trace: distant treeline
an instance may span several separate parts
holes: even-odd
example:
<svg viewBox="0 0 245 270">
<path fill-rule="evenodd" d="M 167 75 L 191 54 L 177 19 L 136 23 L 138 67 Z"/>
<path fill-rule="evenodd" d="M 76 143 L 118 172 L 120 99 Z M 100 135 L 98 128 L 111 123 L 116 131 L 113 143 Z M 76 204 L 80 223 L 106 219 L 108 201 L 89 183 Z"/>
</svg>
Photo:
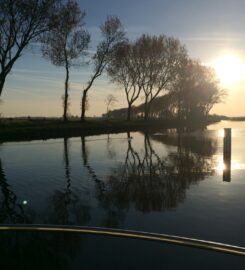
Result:
<svg viewBox="0 0 245 270">
<path fill-rule="evenodd" d="M 128 39 L 123 26 L 119 18 L 115 16 L 108 16 L 100 28 L 101 38 L 93 55 L 88 50 L 91 38 L 90 33 L 86 30 L 84 21 L 85 13 L 80 7 L 76 0 L 20 0 L 16 1 L 3 0 L 0 6 L 0 98 L 3 91 L 6 80 L 16 62 L 33 42 L 40 44 L 43 57 L 55 65 L 63 67 L 65 72 L 64 78 L 63 113 L 63 118 L 65 122 L 69 119 L 70 95 L 70 73 L 72 67 L 81 67 L 89 63 L 92 68 L 91 74 L 85 84 L 81 80 L 81 120 L 85 121 L 85 113 L 88 108 L 88 94 L 94 83 L 104 72 L 112 82 L 116 84 L 124 91 L 128 106 L 125 113 L 125 109 L 109 113 L 109 104 L 116 99 L 111 96 L 107 101 L 107 117 L 112 116 L 118 113 L 129 120 L 133 116 L 142 117 L 146 120 L 152 117 L 157 118 L 161 117 L 166 118 L 178 116 L 179 119 L 186 119 L 206 117 L 213 106 L 221 101 L 224 96 L 224 92 L 220 87 L 215 73 L 212 69 L 189 57 L 186 48 L 178 39 L 164 35 L 148 35 L 144 34 L 132 41 Z M 145 102 L 139 106 L 135 107 L 135 102 L 142 98 Z"/>
<path fill-rule="evenodd" d="M 203 111 L 203 109 L 198 103 L 194 103 L 191 107 L 189 102 L 189 108 L 184 108 L 184 101 L 182 104 L 182 108 L 178 101 L 178 97 L 173 93 L 168 93 L 153 100 L 148 116 L 151 119 L 177 120 L 183 121 L 206 120 L 218 121 L 223 120 L 236 120 L 236 119 L 240 120 L 245 119 L 245 117 L 233 117 L 233 118 L 225 116 L 219 115 L 209 115 L 208 112 L 210 111 Z M 107 117 L 113 119 L 123 119 L 127 118 L 128 112 L 128 108 L 122 108 L 118 109 L 112 110 L 107 113 L 102 115 L 104 118 Z M 146 104 L 142 103 L 137 106 L 133 106 L 131 109 L 131 117 L 135 119 L 140 119 L 144 118 L 145 109 L 145 105 Z"/>
</svg>

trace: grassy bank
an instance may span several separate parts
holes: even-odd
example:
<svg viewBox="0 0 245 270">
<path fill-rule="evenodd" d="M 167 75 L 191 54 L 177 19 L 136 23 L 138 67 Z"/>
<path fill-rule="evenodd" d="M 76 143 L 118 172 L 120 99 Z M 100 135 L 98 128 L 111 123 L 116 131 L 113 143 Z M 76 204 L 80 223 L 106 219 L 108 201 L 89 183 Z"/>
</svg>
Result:
<svg viewBox="0 0 245 270">
<path fill-rule="evenodd" d="M 94 120 L 90 120 L 83 123 L 76 121 L 72 121 L 65 123 L 59 120 L 31 120 L 27 119 L 23 120 L 13 119 L 9 120 L 7 119 L 0 122 L 0 142 L 9 141 L 20 141 L 31 140 L 46 139 L 79 136 L 96 135 L 100 134 L 115 133 L 131 131 L 139 131 L 169 128 L 183 127 L 186 123 L 179 123 L 176 121 L 150 120 L 152 121 L 135 120 L 130 122 L 123 120 L 104 120 L 100 119 Z M 204 125 L 208 123 L 201 123 Z"/>
</svg>

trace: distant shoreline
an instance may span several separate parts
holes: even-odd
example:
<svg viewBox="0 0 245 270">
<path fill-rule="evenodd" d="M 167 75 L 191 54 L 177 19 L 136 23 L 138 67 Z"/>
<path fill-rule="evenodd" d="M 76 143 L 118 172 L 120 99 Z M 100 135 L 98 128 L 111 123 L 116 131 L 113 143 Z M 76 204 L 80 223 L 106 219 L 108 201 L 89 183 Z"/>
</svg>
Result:
<svg viewBox="0 0 245 270">
<path fill-rule="evenodd" d="M 129 122 L 125 120 L 111 120 L 99 119 L 89 120 L 85 122 L 76 121 L 72 121 L 64 123 L 60 120 L 52 120 L 48 119 L 44 120 L 32 119 L 21 120 L 15 119 L 7 120 L 3 119 L 0 123 L 0 142 L 44 140 L 58 138 L 84 136 L 126 132 L 133 131 L 140 131 L 155 130 L 173 128 L 179 128 L 188 127 L 193 128 L 204 127 L 213 123 L 219 122 L 219 120 L 211 120 L 196 124 L 179 123 L 178 121 L 174 120 L 149 120 L 151 121 L 135 120 Z"/>
</svg>

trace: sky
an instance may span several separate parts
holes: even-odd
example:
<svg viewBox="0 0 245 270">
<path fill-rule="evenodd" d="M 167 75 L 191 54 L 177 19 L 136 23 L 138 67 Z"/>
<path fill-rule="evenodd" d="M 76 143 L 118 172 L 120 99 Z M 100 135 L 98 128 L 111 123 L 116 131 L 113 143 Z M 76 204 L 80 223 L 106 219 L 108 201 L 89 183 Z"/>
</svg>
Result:
<svg viewBox="0 0 245 270">
<path fill-rule="evenodd" d="M 244 15 L 245 5 L 245 0 L 122 0 L 84 0 L 79 2 L 81 9 L 86 11 L 85 23 L 86 29 L 90 32 L 92 41 L 88 50 L 93 51 L 100 40 L 99 25 L 105 20 L 108 15 L 115 15 L 119 17 L 123 24 L 130 41 L 145 33 L 154 35 L 163 34 L 177 38 L 186 46 L 190 57 L 197 58 L 204 64 L 218 67 L 221 85 L 227 92 L 225 103 L 219 104 L 212 109 L 211 113 L 222 114 L 233 116 L 245 115 L 245 108 L 244 104 L 245 96 L 245 19 Z M 23 55 L 16 63 L 7 79 L 2 96 L 3 103 L 0 107 L 0 111 L 5 117 L 24 116 L 62 116 L 62 96 L 64 92 L 64 78 L 65 72 L 64 68 L 54 66 L 42 57 L 38 44 L 34 44 L 24 51 Z M 118 98 L 114 109 L 127 106 L 124 92 L 118 85 L 112 84 L 107 76 L 103 75 L 95 83 L 89 92 L 89 109 L 86 115 L 93 116 L 99 116 L 106 111 L 105 99 L 108 94 L 112 94 Z M 91 75 L 90 67 L 84 65 L 79 68 L 72 69 L 70 83 L 70 114 L 75 115 L 80 115 L 80 105 L 82 90 Z"/>
</svg>

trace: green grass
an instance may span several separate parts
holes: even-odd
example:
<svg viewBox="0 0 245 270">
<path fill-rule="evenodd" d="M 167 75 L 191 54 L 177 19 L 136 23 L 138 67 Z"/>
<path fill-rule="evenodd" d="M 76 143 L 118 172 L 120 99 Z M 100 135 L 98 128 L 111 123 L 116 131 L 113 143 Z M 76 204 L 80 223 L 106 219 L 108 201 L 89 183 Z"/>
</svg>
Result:
<svg viewBox="0 0 245 270">
<path fill-rule="evenodd" d="M 179 125 L 176 121 L 156 120 L 145 121 L 141 119 L 139 120 L 134 120 L 130 121 L 113 119 L 97 119 L 99 118 L 91 119 L 91 118 L 85 122 L 75 121 L 64 122 L 60 120 L 44 119 L 45 120 L 35 119 L 22 119 L 15 118 L 11 119 L 2 119 L 0 123 L 0 141 L 14 141 L 23 140 L 46 139 L 53 138 L 79 136 L 103 134 L 104 133 L 115 133 L 131 131 L 141 131 L 149 129 L 171 128 L 179 126 Z"/>
</svg>

